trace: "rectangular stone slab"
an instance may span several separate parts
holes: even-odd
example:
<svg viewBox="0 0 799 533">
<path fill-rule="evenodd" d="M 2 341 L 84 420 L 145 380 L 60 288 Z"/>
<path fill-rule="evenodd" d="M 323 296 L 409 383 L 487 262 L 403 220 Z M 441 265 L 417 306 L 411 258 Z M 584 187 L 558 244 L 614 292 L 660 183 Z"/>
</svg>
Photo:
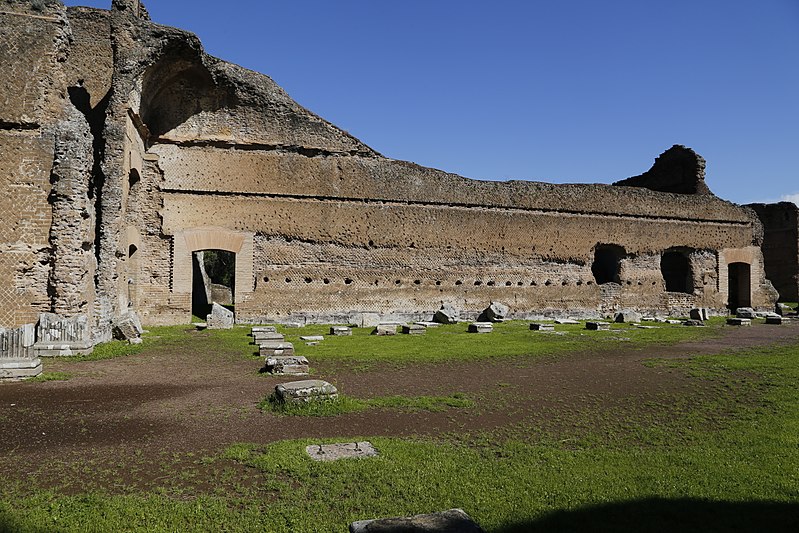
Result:
<svg viewBox="0 0 799 533">
<path fill-rule="evenodd" d="M 531 323 L 530 326 L 530 330 L 541 331 L 554 331 L 554 325 L 550 324 Z"/>
<path fill-rule="evenodd" d="M 419 322 L 415 322 L 416 325 L 420 325 L 425 327 L 428 328 L 435 328 L 440 326 L 440 324 L 436 322 L 426 321 L 421 321 Z"/>
<path fill-rule="evenodd" d="M 326 400 L 334 399 L 338 397 L 337 390 L 335 386 L 323 380 L 301 380 L 277 385 L 275 388 L 275 394 L 278 400 L 289 403 L 305 403 L 313 401 Z"/>
<path fill-rule="evenodd" d="M 751 326 L 751 319 L 745 318 L 728 318 L 727 320 L 727 324 L 729 325 L 738 326 Z"/>
<path fill-rule="evenodd" d="M 364 458 L 377 456 L 378 452 L 370 442 L 366 441 L 330 444 L 314 444 L 306 446 L 306 452 L 314 461 L 333 461 L 341 459 L 354 458 Z"/>
<path fill-rule="evenodd" d="M 397 331 L 397 326 L 394 324 L 379 324 L 374 331 L 374 334 L 380 336 L 389 336 L 396 335 Z"/>
<path fill-rule="evenodd" d="M 270 356 L 266 358 L 266 362 L 264 368 L 265 371 L 275 374 L 307 374 L 309 371 L 309 364 L 307 359 L 303 356 L 291 355 L 293 356 Z"/>
<path fill-rule="evenodd" d="M 403 334 L 419 335 L 423 335 L 426 333 L 426 329 L 424 326 L 420 326 L 415 324 L 411 325 L 406 325 L 402 327 Z"/>
<path fill-rule="evenodd" d="M 586 329 L 591 330 L 609 330 L 610 328 L 610 324 L 605 322 L 586 322 Z"/>
<path fill-rule="evenodd" d="M 320 335 L 308 335 L 304 336 L 300 336 L 300 339 L 304 341 L 322 341 L 324 340 L 324 336 Z"/>
<path fill-rule="evenodd" d="M 284 341 L 284 335 L 278 333 L 272 332 L 266 332 L 262 333 L 253 333 L 253 344 L 259 344 L 265 341 Z"/>
<path fill-rule="evenodd" d="M 276 326 L 270 325 L 266 325 L 268 326 L 253 326 L 251 329 L 251 334 L 260 333 L 276 333 Z"/>
<path fill-rule="evenodd" d="M 261 356 L 289 356 L 294 355 L 294 348 L 292 343 L 288 342 L 271 342 L 259 345 L 259 352 Z"/>
<path fill-rule="evenodd" d="M 767 316 L 765 320 L 766 325 L 767 324 L 774 325 L 779 325 L 783 324 L 783 317 L 779 316 L 775 317 L 776 316 Z"/>
<path fill-rule="evenodd" d="M 330 335 L 339 336 L 343 336 L 352 335 L 352 329 L 346 326 L 330 326 Z"/>
<path fill-rule="evenodd" d="M 474 322 L 469 325 L 468 331 L 472 333 L 491 333 L 493 330 L 493 324 L 489 322 Z"/>
</svg>

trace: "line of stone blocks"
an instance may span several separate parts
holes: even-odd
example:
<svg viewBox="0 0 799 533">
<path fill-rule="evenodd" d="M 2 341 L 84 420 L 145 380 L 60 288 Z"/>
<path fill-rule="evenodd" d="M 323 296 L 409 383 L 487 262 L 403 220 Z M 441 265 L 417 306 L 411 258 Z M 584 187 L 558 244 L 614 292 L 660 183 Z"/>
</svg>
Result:
<svg viewBox="0 0 799 533">
<path fill-rule="evenodd" d="M 335 386 L 323 380 L 304 380 L 280 384 L 275 387 L 275 396 L 278 401 L 286 403 L 307 403 L 317 401 L 332 400 L 338 398 L 338 392 Z"/>
<path fill-rule="evenodd" d="M 610 330 L 610 324 L 606 322 L 586 322 L 585 329 L 590 330 L 601 331 Z"/>
</svg>

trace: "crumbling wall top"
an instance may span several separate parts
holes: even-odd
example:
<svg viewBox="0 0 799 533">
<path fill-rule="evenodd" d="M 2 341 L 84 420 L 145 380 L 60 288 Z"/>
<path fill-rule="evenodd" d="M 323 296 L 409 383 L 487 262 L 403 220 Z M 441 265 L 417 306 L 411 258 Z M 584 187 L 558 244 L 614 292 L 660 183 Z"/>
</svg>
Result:
<svg viewBox="0 0 799 533">
<path fill-rule="evenodd" d="M 613 183 L 613 185 L 620 186 L 642 187 L 656 191 L 683 194 L 695 194 L 708 195 L 713 194 L 704 181 L 706 160 L 690 148 L 680 145 L 674 145 L 659 156 L 651 168 L 643 174 Z"/>
</svg>

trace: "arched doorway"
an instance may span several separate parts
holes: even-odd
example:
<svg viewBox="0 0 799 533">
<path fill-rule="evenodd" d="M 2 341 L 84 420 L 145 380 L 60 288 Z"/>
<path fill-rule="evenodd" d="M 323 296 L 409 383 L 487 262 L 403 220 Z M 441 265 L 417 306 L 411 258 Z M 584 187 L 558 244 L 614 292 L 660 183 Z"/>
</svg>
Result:
<svg viewBox="0 0 799 533">
<path fill-rule="evenodd" d="M 728 301 L 727 305 L 730 310 L 734 310 L 740 307 L 751 307 L 751 265 L 747 263 L 737 262 L 728 264 Z"/>
<path fill-rule="evenodd" d="M 595 249 L 594 256 L 594 260 L 591 266 L 592 273 L 597 284 L 613 283 L 620 284 L 621 261 L 625 255 L 625 251 L 623 247 L 611 244 L 598 244 Z"/>
</svg>

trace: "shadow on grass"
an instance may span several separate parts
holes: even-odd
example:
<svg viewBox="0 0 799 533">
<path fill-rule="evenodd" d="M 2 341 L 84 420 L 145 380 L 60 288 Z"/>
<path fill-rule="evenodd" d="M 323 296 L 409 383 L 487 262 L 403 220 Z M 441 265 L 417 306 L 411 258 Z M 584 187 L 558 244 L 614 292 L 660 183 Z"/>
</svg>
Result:
<svg viewBox="0 0 799 533">
<path fill-rule="evenodd" d="M 761 502 L 725 502 L 690 499 L 666 499 L 654 498 L 649 499 L 587 507 L 571 511 L 558 511 L 534 521 L 514 523 L 498 529 L 496 533 L 548 532 L 678 532 L 799 532 L 799 503 Z"/>
</svg>

